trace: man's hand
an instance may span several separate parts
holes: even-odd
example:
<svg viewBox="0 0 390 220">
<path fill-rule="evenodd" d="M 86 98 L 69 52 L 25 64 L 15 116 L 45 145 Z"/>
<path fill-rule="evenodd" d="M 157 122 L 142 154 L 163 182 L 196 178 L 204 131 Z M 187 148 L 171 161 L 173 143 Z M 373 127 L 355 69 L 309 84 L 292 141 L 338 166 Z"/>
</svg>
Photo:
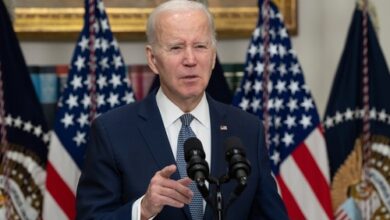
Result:
<svg viewBox="0 0 390 220">
<path fill-rule="evenodd" d="M 147 219 L 158 214 L 166 204 L 173 207 L 182 208 L 186 204 L 190 203 L 193 197 L 193 193 L 188 187 L 192 180 L 187 177 L 177 181 L 170 179 L 170 177 L 176 170 L 176 165 L 170 165 L 165 167 L 161 170 L 155 173 L 155 174 L 151 180 L 146 193 L 144 197 L 141 202 L 141 219 Z"/>
</svg>

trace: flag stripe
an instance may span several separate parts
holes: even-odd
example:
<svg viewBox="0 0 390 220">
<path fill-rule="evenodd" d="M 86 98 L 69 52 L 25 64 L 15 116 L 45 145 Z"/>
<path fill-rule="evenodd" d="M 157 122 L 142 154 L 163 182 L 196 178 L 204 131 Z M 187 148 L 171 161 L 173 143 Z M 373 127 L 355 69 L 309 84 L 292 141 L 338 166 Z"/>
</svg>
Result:
<svg viewBox="0 0 390 220">
<path fill-rule="evenodd" d="M 52 136 L 51 139 L 49 156 L 50 162 L 54 169 L 57 170 L 59 175 L 70 189 L 74 195 L 76 193 L 76 187 L 81 173 L 78 167 L 74 161 L 70 156 L 68 152 L 63 146 L 55 132 L 52 132 Z"/>
<path fill-rule="evenodd" d="M 328 185 L 330 183 L 329 168 L 327 152 L 326 145 L 322 129 L 320 124 L 316 129 L 315 128 L 311 134 L 305 139 L 305 143 L 307 147 L 314 159 L 322 174 L 326 180 Z"/>
<path fill-rule="evenodd" d="M 293 219 L 305 219 L 305 218 L 294 198 L 293 196 L 287 187 L 282 177 L 281 176 L 277 176 L 276 179 L 283 198 L 283 200 L 286 205 L 286 207 L 289 217 Z"/>
<path fill-rule="evenodd" d="M 47 167 L 47 172 L 48 176 L 47 181 L 47 189 L 51 194 L 54 198 L 57 203 L 68 217 L 70 218 L 68 219 L 74 219 L 76 214 L 75 209 L 75 196 L 71 190 L 66 184 L 63 180 L 58 174 L 50 162 L 48 162 Z"/>
<path fill-rule="evenodd" d="M 325 219 L 329 219 L 328 216 L 322 206 L 319 202 L 308 181 L 300 168 L 297 163 L 297 162 L 294 156 L 287 158 L 281 166 L 280 176 L 284 179 L 289 181 L 287 187 L 295 199 L 300 209 L 303 213 L 306 219 L 316 219 L 320 220 Z M 301 148 L 305 148 L 305 145 L 301 144 L 293 154 L 295 154 Z M 304 158 L 306 160 L 312 155 L 306 155 Z M 310 169 L 309 167 L 305 166 L 305 169 Z M 312 158 L 309 159 L 312 160 Z"/>
<path fill-rule="evenodd" d="M 49 220 L 53 219 L 58 220 L 66 220 L 70 219 L 68 217 L 58 205 L 53 198 L 50 193 L 46 193 L 44 198 L 43 217 L 44 220 Z"/>
<path fill-rule="evenodd" d="M 333 218 L 332 213 L 332 208 L 328 202 L 325 201 L 330 201 L 330 198 L 328 183 L 322 174 L 318 166 L 316 161 L 313 159 L 312 155 L 308 149 L 306 145 L 303 144 L 297 148 L 293 155 L 294 160 L 304 176 L 306 180 L 310 186 L 321 205 L 324 210 L 328 216 L 329 220 Z M 323 190 L 327 188 L 328 190 Z"/>
</svg>

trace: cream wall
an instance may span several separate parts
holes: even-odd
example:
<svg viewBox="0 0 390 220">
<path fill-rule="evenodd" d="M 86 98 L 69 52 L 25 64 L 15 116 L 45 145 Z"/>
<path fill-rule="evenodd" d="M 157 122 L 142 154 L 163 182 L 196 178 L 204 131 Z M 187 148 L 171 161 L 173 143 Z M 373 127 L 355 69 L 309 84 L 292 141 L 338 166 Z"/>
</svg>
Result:
<svg viewBox="0 0 390 220">
<path fill-rule="evenodd" d="M 292 38 L 293 43 L 293 47 L 296 51 L 304 72 L 307 83 L 311 89 L 322 118 L 325 109 L 332 82 L 340 57 L 341 52 L 344 46 L 346 36 L 349 25 L 351 21 L 355 0 L 298 0 L 298 22 L 299 26 L 298 35 Z M 21 42 L 22 48 L 28 65 L 32 65 L 36 64 L 43 65 L 65 64 L 70 62 L 75 44 L 75 42 L 54 42 L 50 43 L 42 42 Z M 388 64 L 390 65 L 390 0 L 372 0 L 377 9 L 379 20 L 380 30 L 379 34 L 380 42 Z M 245 54 L 249 39 L 229 40 L 221 40 L 218 44 L 218 53 L 222 63 L 243 63 L 245 59 Z M 143 42 L 119 42 L 123 56 L 127 64 L 135 64 L 146 63 L 144 55 L 144 46 Z"/>
</svg>

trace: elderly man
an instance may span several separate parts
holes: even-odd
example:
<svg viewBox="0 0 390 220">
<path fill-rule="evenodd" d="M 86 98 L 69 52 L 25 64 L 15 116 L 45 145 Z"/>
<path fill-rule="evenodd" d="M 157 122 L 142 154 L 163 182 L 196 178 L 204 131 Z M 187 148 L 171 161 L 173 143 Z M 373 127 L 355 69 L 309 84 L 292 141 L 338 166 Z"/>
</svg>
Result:
<svg viewBox="0 0 390 220">
<path fill-rule="evenodd" d="M 287 219 L 285 208 L 277 192 L 276 186 L 270 172 L 268 157 L 264 142 L 263 128 L 258 118 L 236 108 L 215 101 L 205 93 L 216 58 L 216 38 L 212 16 L 205 6 L 200 3 L 192 1 L 172 0 L 159 5 L 150 15 L 147 25 L 148 44 L 146 50 L 148 64 L 155 74 L 160 76 L 161 85 L 159 89 L 140 102 L 121 107 L 102 115 L 95 120 L 92 126 L 90 142 L 87 150 L 85 163 L 77 191 L 77 219 L 154 219 L 173 220 L 192 219 L 196 220 L 217 218 L 211 206 L 204 201 L 192 180 L 187 177 L 183 152 L 183 143 L 187 138 L 196 136 L 203 144 L 206 156 L 205 160 L 210 164 L 212 176 L 218 177 L 227 172 L 223 143 L 226 138 L 233 136 L 239 137 L 246 149 L 247 158 L 252 165 L 246 188 L 226 212 L 226 219 L 236 220 L 249 219 Z M 236 186 L 236 180 L 222 185 L 222 194 L 226 197 L 233 192 Z"/>
</svg>

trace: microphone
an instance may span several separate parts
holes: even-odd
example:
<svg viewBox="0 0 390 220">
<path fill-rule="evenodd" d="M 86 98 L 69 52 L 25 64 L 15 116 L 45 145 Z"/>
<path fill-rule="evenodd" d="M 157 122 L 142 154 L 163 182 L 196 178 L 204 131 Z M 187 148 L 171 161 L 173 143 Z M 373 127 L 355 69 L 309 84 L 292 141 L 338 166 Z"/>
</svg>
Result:
<svg viewBox="0 0 390 220">
<path fill-rule="evenodd" d="M 225 147 L 225 158 L 229 165 L 229 177 L 238 180 L 238 185 L 234 192 L 236 196 L 240 195 L 245 188 L 247 184 L 247 178 L 251 172 L 251 168 L 250 163 L 246 157 L 246 154 L 243 145 L 241 141 L 238 137 L 228 137 L 224 143 Z"/>
<path fill-rule="evenodd" d="M 205 159 L 205 155 L 202 144 L 199 139 L 195 137 L 191 137 L 185 141 L 184 146 L 185 160 L 187 163 L 187 174 L 191 179 L 195 181 L 200 192 L 204 199 L 208 197 L 209 192 L 205 183 L 205 181 L 209 176 L 209 167 Z"/>
</svg>

